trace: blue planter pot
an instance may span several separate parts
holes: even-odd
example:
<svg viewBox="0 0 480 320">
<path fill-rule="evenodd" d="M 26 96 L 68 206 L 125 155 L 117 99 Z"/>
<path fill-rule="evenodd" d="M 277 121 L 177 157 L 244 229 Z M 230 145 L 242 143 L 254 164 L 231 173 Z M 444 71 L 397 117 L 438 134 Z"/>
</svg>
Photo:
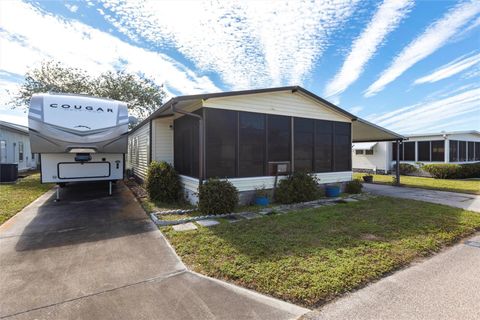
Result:
<svg viewBox="0 0 480 320">
<path fill-rule="evenodd" d="M 341 192 L 340 190 L 340 186 L 326 186 L 325 191 L 326 196 L 329 197 L 337 197 L 339 196 Z"/>
<path fill-rule="evenodd" d="M 255 199 L 255 204 L 257 205 L 264 206 L 268 206 L 269 204 L 269 199 L 266 197 L 258 197 L 258 195 Z"/>
</svg>

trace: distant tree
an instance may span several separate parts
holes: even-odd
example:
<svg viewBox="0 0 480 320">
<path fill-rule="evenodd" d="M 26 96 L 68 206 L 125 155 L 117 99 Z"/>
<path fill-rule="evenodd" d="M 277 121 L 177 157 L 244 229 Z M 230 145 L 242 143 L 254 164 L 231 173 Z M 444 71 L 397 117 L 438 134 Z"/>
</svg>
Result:
<svg viewBox="0 0 480 320">
<path fill-rule="evenodd" d="M 111 71 L 105 72 L 97 76 L 90 76 L 86 70 L 71 67 L 63 65 L 59 62 L 51 61 L 47 61 L 42 63 L 39 67 L 31 70 L 26 73 L 25 78 L 14 98 L 13 102 L 16 107 L 21 107 L 29 104 L 31 97 L 34 93 L 52 92 L 84 94 L 119 100 L 126 102 L 130 112 L 141 120 L 145 118 L 157 108 L 161 106 L 166 95 L 162 85 L 157 85 L 153 80 L 148 78 L 143 75 L 132 74 L 124 71 Z"/>
</svg>

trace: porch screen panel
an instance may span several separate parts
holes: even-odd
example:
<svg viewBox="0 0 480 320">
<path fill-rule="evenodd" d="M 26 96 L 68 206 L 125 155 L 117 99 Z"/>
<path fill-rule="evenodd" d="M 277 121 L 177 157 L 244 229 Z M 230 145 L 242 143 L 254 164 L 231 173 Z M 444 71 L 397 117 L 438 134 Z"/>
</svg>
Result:
<svg viewBox="0 0 480 320">
<path fill-rule="evenodd" d="M 430 154 L 430 141 L 420 141 L 417 143 L 418 149 L 418 161 L 431 161 Z"/>
<path fill-rule="evenodd" d="M 239 177 L 248 177 L 261 176 L 265 175 L 265 152 L 266 148 L 265 121 L 266 116 L 262 114 L 246 112 L 239 112 Z"/>
<path fill-rule="evenodd" d="M 480 161 L 480 142 L 475 142 L 475 161 Z"/>
<path fill-rule="evenodd" d="M 351 134 L 351 123 L 334 122 L 334 171 L 351 171 L 351 151 L 352 147 Z"/>
<path fill-rule="evenodd" d="M 457 162 L 458 160 L 458 141 L 454 140 L 450 140 L 449 143 L 449 161 L 452 162 Z"/>
<path fill-rule="evenodd" d="M 396 161 L 397 159 L 397 147 L 398 143 L 397 142 L 393 142 L 392 145 L 392 160 Z M 404 143 L 401 143 L 400 146 L 400 159 L 398 160 L 403 161 L 404 159 Z"/>
<path fill-rule="evenodd" d="M 474 142 L 468 142 L 468 155 L 467 160 L 470 161 L 474 161 Z"/>
<path fill-rule="evenodd" d="M 459 141 L 459 157 L 458 161 L 466 161 L 467 157 L 467 145 L 466 141 Z"/>
<path fill-rule="evenodd" d="M 333 171 L 333 133 L 333 122 L 324 120 L 315 120 L 315 151 L 314 172 L 329 172 Z"/>
<path fill-rule="evenodd" d="M 403 160 L 406 161 L 415 161 L 415 142 L 404 142 L 403 145 Z"/>
<path fill-rule="evenodd" d="M 443 141 L 431 141 L 431 161 L 439 161 L 443 162 L 445 159 L 444 154 L 445 156 L 445 142 Z"/>
<path fill-rule="evenodd" d="M 198 120 L 188 116 L 184 116 L 175 120 L 174 121 L 174 166 L 177 172 L 183 175 L 194 177 L 198 177 L 199 158 L 198 129 Z"/>
<path fill-rule="evenodd" d="M 294 166 L 296 171 L 300 171 L 313 172 L 313 161 L 314 139 L 314 119 L 294 118 Z"/>
<path fill-rule="evenodd" d="M 206 161 L 206 174 L 207 178 L 214 177 L 223 178 L 236 177 L 236 157 L 237 117 L 238 113 L 236 111 L 205 108 L 205 139 Z"/>
<path fill-rule="evenodd" d="M 267 144 L 268 154 L 267 161 L 291 161 L 291 118 L 286 116 L 268 115 L 267 124 Z"/>
</svg>

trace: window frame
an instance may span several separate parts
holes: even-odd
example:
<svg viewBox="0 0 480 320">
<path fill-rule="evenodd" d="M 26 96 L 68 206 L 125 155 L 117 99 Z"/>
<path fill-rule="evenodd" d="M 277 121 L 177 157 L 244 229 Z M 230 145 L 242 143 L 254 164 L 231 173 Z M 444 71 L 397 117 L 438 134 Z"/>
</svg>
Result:
<svg viewBox="0 0 480 320">
<path fill-rule="evenodd" d="M 18 144 L 18 156 L 19 162 L 23 162 L 24 160 L 24 143 L 21 141 L 19 141 Z"/>
</svg>

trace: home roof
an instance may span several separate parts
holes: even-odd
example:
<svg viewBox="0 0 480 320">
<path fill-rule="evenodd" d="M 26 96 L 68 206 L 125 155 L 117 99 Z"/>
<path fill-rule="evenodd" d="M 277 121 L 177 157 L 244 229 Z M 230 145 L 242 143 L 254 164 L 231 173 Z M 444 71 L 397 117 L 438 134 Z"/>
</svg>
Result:
<svg viewBox="0 0 480 320">
<path fill-rule="evenodd" d="M 6 127 L 6 128 L 14 130 L 24 134 L 29 134 L 28 127 L 12 123 L 3 121 L 0 121 L 0 127 Z"/>
<path fill-rule="evenodd" d="M 479 135 L 480 137 L 480 132 L 475 130 L 468 130 L 466 131 L 445 131 L 434 133 L 429 133 L 411 134 L 405 135 L 405 137 L 412 138 L 416 137 L 435 136 L 451 135 L 458 134 L 468 134 Z"/>
<path fill-rule="evenodd" d="M 332 110 L 339 113 L 352 120 L 353 142 L 376 141 L 389 141 L 393 140 L 404 139 L 403 136 L 371 123 L 352 114 L 330 102 L 307 90 L 299 86 L 285 86 L 283 87 L 278 87 L 259 89 L 235 91 L 212 93 L 189 95 L 175 97 L 166 102 L 158 109 L 134 128 L 130 131 L 133 132 L 153 119 L 166 116 L 173 115 L 171 108 L 174 105 L 181 109 L 182 105 L 187 106 L 185 105 L 209 99 L 216 98 L 265 93 L 271 93 L 289 91 L 293 93 L 298 92 L 304 94 L 321 103 Z"/>
</svg>

